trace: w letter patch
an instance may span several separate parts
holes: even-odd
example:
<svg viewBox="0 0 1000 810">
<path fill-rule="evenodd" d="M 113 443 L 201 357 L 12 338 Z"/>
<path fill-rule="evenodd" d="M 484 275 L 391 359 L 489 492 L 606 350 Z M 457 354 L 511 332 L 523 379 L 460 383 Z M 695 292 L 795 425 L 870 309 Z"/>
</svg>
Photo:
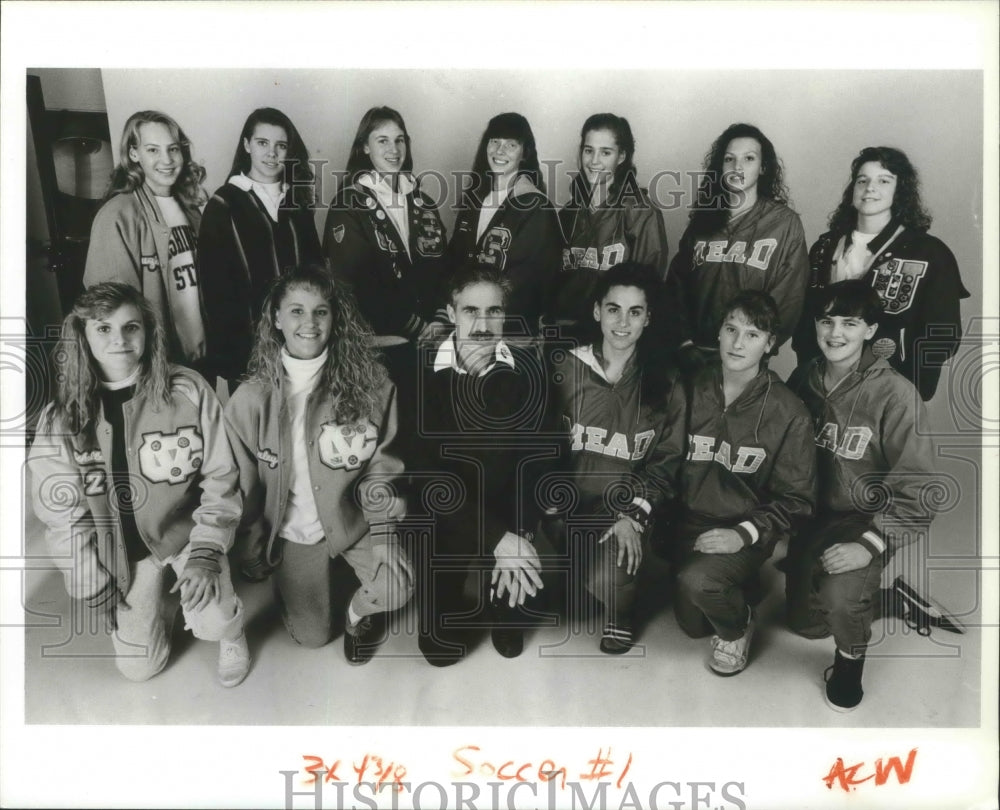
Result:
<svg viewBox="0 0 1000 810">
<path fill-rule="evenodd" d="M 193 425 L 179 429 L 176 433 L 164 433 L 159 431 L 143 434 L 143 444 L 139 447 L 138 455 L 140 471 L 145 478 L 154 483 L 182 484 L 188 481 L 202 466 L 204 446 L 203 437 Z"/>
<path fill-rule="evenodd" d="M 320 459 L 323 464 L 333 469 L 357 470 L 372 457 L 375 451 L 378 437 L 376 429 L 371 423 L 367 422 L 349 425 L 330 423 L 322 425 L 318 443 Z"/>
</svg>

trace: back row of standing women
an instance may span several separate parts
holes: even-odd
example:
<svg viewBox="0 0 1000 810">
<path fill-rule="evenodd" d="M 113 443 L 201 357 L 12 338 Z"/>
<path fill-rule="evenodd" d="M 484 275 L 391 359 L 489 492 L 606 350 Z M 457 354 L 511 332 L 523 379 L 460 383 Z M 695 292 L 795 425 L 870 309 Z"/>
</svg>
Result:
<svg viewBox="0 0 1000 810">
<path fill-rule="evenodd" d="M 164 318 L 173 359 L 233 383 L 245 372 L 257 319 L 269 284 L 287 267 L 324 259 L 351 286 L 404 403 L 415 393 L 417 344 L 443 322 L 447 281 L 456 270 L 473 265 L 500 271 L 512 282 L 508 331 L 579 339 L 588 320 L 592 289 L 601 273 L 626 259 L 655 267 L 664 280 L 660 342 L 686 367 L 717 351 L 717 332 L 725 304 L 741 289 L 762 289 L 777 301 L 782 328 L 778 346 L 790 337 L 801 362 L 818 354 L 811 319 L 801 317 L 805 300 L 835 281 L 864 277 L 876 289 L 886 306 L 874 350 L 914 383 L 926 401 L 935 393 L 942 363 L 955 352 L 961 334 L 959 300 L 967 296 L 951 251 L 927 231 L 931 221 L 921 201 L 917 173 L 903 152 L 889 147 L 866 147 L 851 164 L 851 177 L 825 232 L 808 252 L 800 217 L 790 208 L 780 160 L 771 141 L 755 126 L 734 123 L 713 142 L 704 162 L 705 177 L 691 206 L 690 221 L 668 271 L 668 249 L 661 211 L 637 182 L 634 138 L 626 119 L 606 112 L 589 117 L 581 130 L 578 173 L 572 178 L 570 203 L 558 212 L 547 197 L 534 137 L 527 119 L 513 112 L 494 117 L 483 132 L 450 241 L 434 200 L 422 191 L 414 174 L 411 142 L 403 118 L 393 109 L 378 106 L 362 117 L 348 160 L 345 184 L 331 202 L 321 243 L 314 224 L 315 180 L 304 141 L 289 117 L 270 107 L 253 111 L 241 131 L 227 182 L 205 204 L 204 169 L 192 159 L 190 143 L 173 118 L 153 111 L 136 112 L 126 123 L 109 197 L 94 221 L 84 281 L 87 287 L 104 280 L 124 280 L 139 288 Z"/>
</svg>

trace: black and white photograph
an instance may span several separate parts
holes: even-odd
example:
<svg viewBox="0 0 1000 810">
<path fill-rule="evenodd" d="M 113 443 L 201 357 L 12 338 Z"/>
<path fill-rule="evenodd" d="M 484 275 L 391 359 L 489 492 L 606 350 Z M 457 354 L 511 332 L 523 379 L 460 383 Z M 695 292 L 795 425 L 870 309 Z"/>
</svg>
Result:
<svg viewBox="0 0 1000 810">
<path fill-rule="evenodd" d="M 3 3 L 2 590 L 2 805 L 23 807 L 776 808 L 997 807 L 997 539 L 998 7 L 989 3 L 381 3 Z"/>
</svg>

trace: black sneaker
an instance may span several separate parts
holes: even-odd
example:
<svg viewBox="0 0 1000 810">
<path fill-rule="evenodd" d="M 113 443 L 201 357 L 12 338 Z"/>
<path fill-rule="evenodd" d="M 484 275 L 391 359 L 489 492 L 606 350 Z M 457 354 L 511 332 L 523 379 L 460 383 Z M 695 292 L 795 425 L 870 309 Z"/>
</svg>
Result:
<svg viewBox="0 0 1000 810">
<path fill-rule="evenodd" d="M 894 581 L 891 589 L 902 608 L 903 618 L 907 625 L 922 635 L 928 635 L 932 626 L 957 634 L 965 634 L 965 628 L 959 620 L 950 614 L 939 604 L 929 597 L 922 596 L 906 582 L 902 576 L 898 576 Z"/>
<path fill-rule="evenodd" d="M 496 651 L 502 656 L 506 658 L 516 658 L 522 653 L 524 644 L 523 637 L 524 637 L 523 630 L 516 628 L 510 628 L 494 627 L 491 631 L 491 637 L 492 643 Z"/>
<path fill-rule="evenodd" d="M 606 654 L 619 655 L 627 652 L 633 647 L 633 637 L 632 626 L 613 622 L 608 622 L 604 627 L 600 644 L 600 650 Z"/>
<path fill-rule="evenodd" d="M 863 692 L 861 684 L 863 669 L 865 660 L 863 656 L 857 659 L 850 659 L 843 656 L 838 649 L 835 653 L 835 663 L 824 672 L 824 679 L 826 683 L 825 692 L 825 701 L 830 708 L 839 712 L 849 712 L 854 710 L 860 703 L 863 697 Z"/>
<path fill-rule="evenodd" d="M 361 665 L 368 662 L 385 639 L 387 634 L 386 614 L 382 612 L 363 617 L 353 626 L 347 618 L 344 636 L 344 649 L 346 660 L 353 665 Z"/>
</svg>

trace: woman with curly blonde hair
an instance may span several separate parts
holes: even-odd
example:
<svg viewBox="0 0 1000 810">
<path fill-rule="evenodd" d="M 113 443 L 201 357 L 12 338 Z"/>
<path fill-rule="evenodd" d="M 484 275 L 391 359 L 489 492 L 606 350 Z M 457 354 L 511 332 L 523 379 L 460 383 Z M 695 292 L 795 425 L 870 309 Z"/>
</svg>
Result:
<svg viewBox="0 0 1000 810">
<path fill-rule="evenodd" d="M 106 200 L 93 222 L 84 276 L 85 287 L 105 281 L 124 281 L 139 290 L 151 303 L 165 325 L 170 359 L 198 369 L 205 354 L 205 329 L 196 259 L 196 239 L 201 217 L 199 208 L 208 198 L 201 185 L 206 171 L 192 159 L 190 141 L 174 119 L 158 111 L 141 111 L 133 114 L 125 124 L 119 150 L 119 161 L 112 174 Z"/>
<path fill-rule="evenodd" d="M 285 625 L 295 642 L 312 647 L 324 646 L 333 636 L 330 559 L 342 554 L 362 582 L 346 609 L 345 655 L 351 664 L 365 664 L 385 635 L 387 613 L 407 603 L 413 591 L 413 569 L 397 538 L 396 525 L 405 507 L 394 486 L 404 469 L 397 452 L 397 393 L 370 345 L 372 333 L 359 314 L 351 293 L 322 266 L 305 264 L 280 277 L 267 294 L 245 380 L 226 406 L 227 428 L 240 471 L 244 513 L 240 542 L 245 574 L 255 580 L 272 574 Z"/>
<path fill-rule="evenodd" d="M 198 638 L 219 641 L 218 677 L 223 686 L 236 686 L 248 673 L 251 661 L 243 629 L 243 607 L 233 591 L 227 556 L 240 515 L 237 475 L 218 400 L 199 374 L 167 363 L 164 333 L 152 306 L 131 285 L 106 281 L 83 292 L 64 322 L 62 339 L 54 352 L 57 386 L 55 399 L 42 415 L 28 463 L 35 512 L 46 525 L 46 539 L 53 558 L 63 561 L 67 591 L 105 618 L 112 630 L 117 667 L 128 680 L 145 681 L 166 666 L 171 647 L 170 610 L 166 610 L 166 578 L 174 573 L 186 624 Z"/>
</svg>

